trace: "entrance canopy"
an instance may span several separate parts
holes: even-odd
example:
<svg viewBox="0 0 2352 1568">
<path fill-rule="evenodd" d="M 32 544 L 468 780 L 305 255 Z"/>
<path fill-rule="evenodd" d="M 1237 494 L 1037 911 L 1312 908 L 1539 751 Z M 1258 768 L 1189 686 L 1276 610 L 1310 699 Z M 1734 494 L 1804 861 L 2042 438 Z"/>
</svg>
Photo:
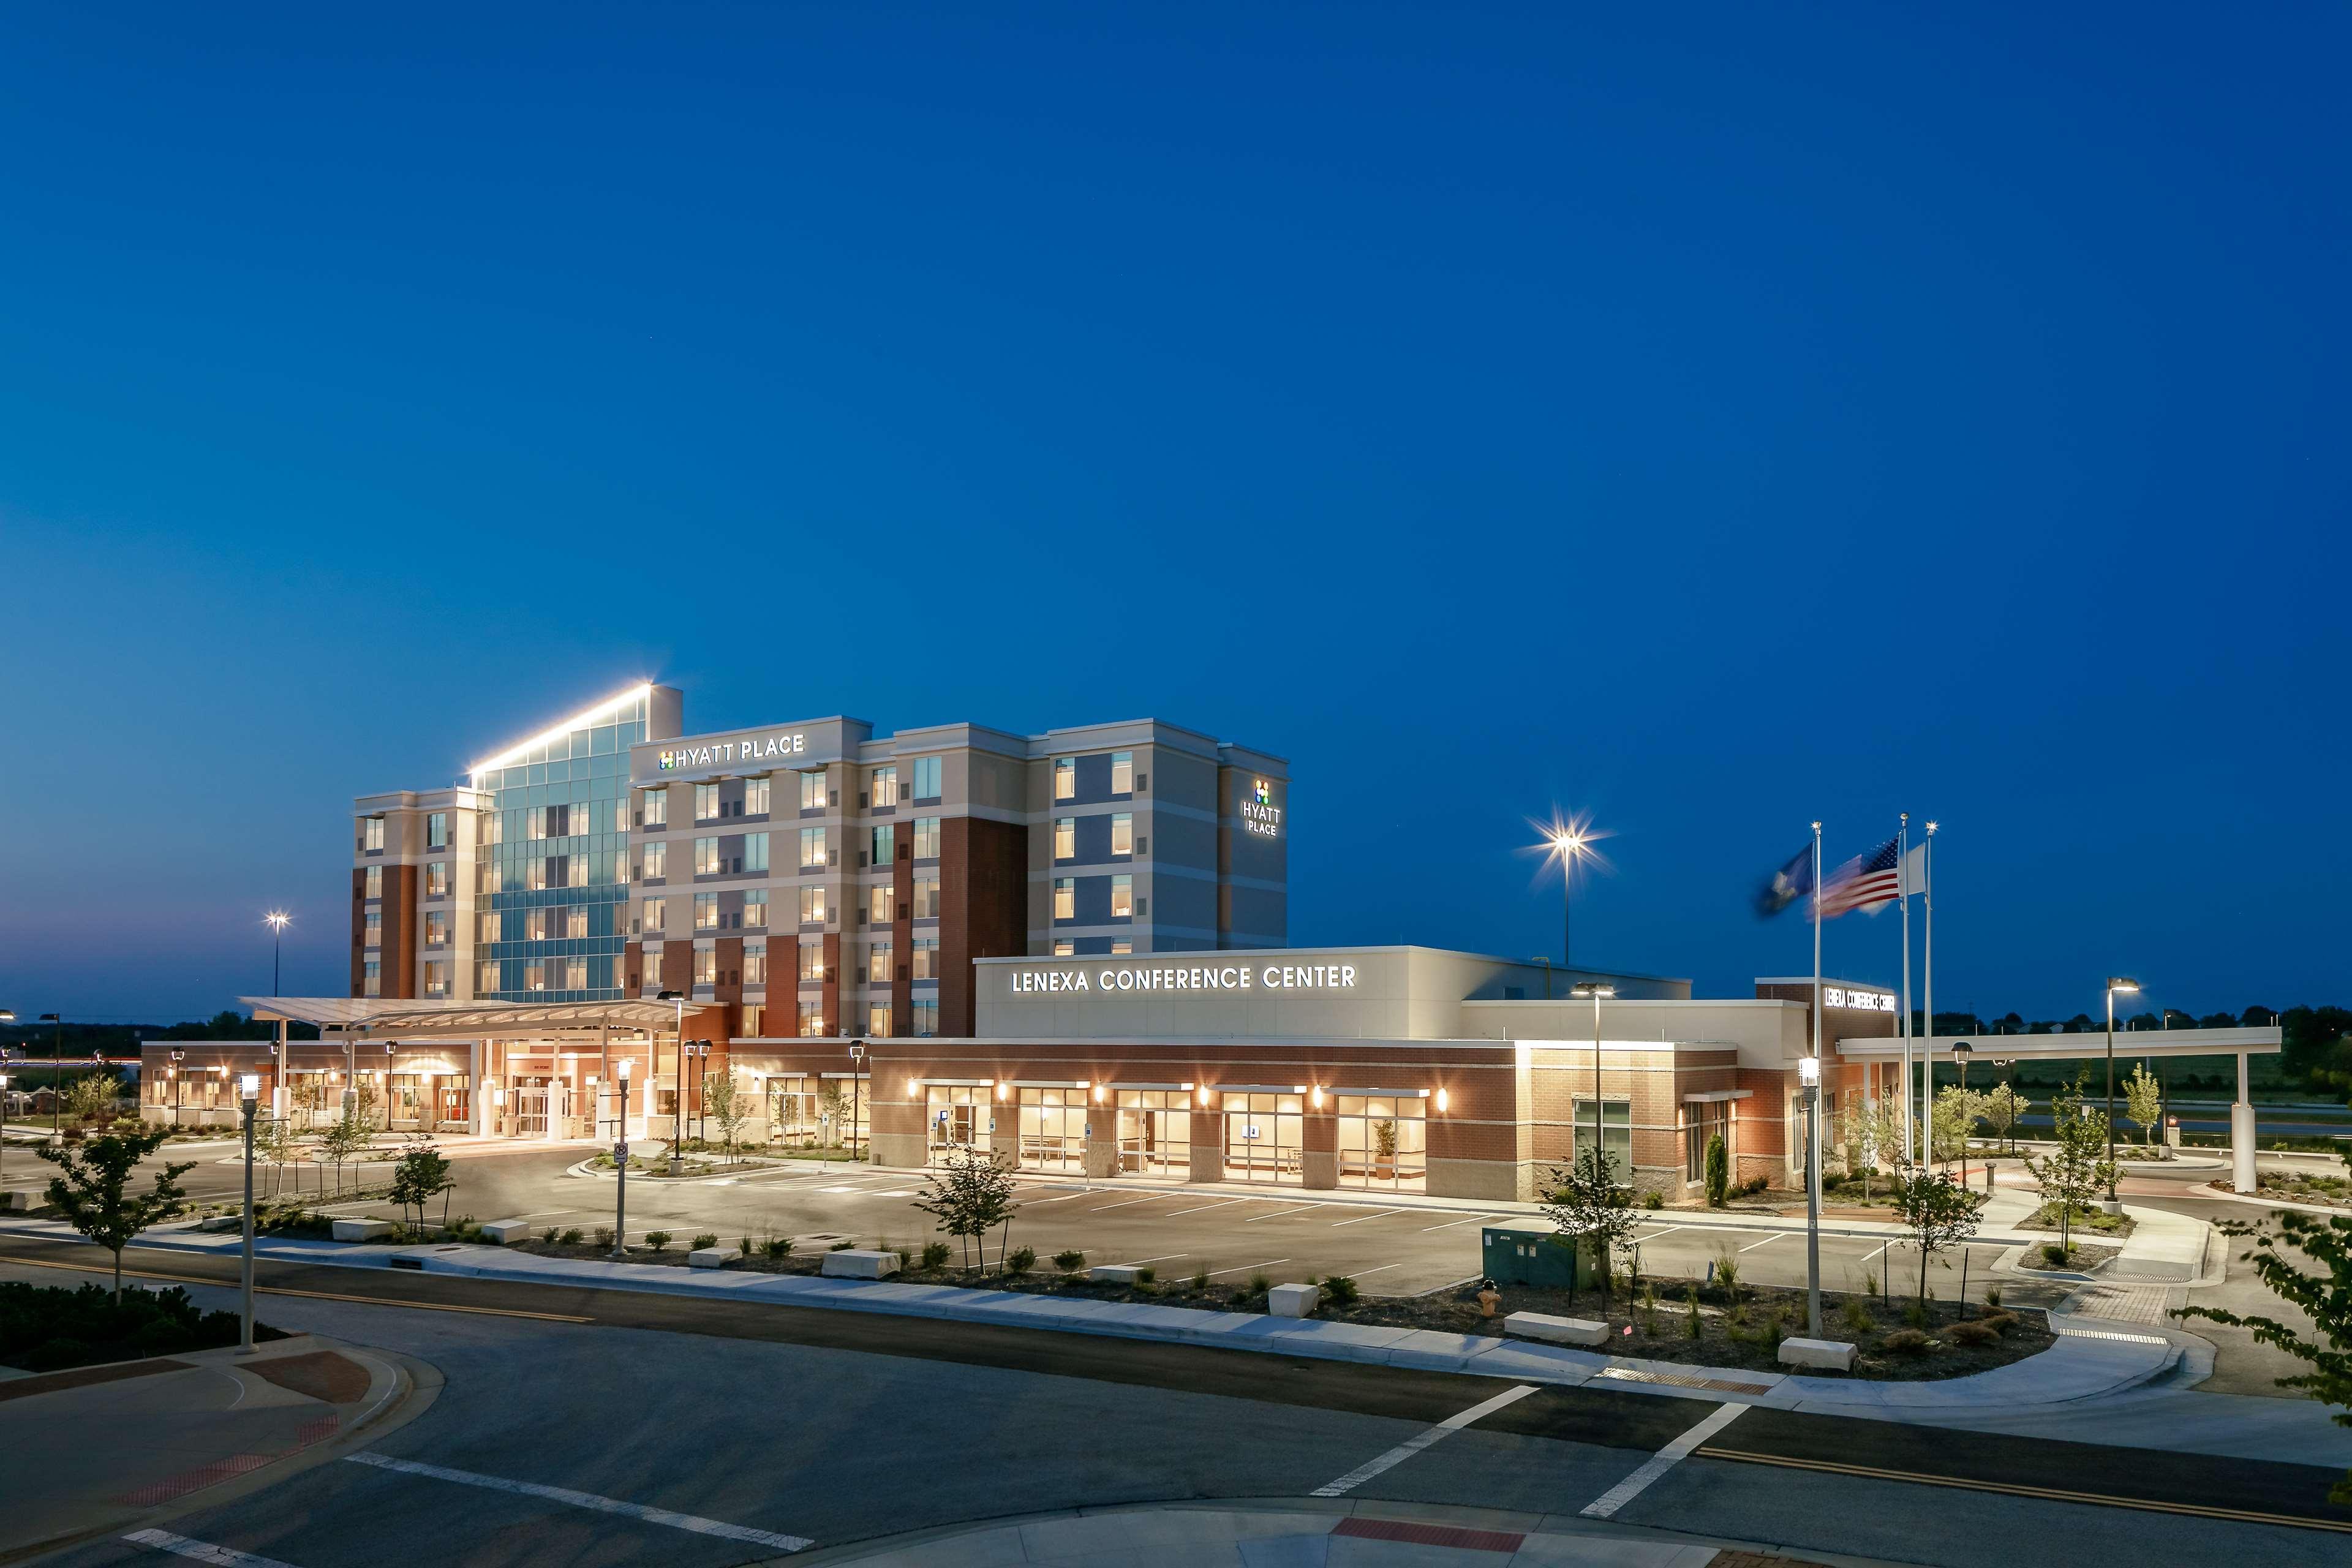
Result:
<svg viewBox="0 0 2352 1568">
<path fill-rule="evenodd" d="M 619 999 L 603 1002 L 546 1003 L 425 999 L 321 997 L 240 997 L 257 1020 L 307 1023 L 344 1037 L 361 1038 L 442 1037 L 469 1038 L 491 1035 L 567 1036 L 594 1037 L 609 1029 L 635 1031 L 674 1026 L 678 1016 L 674 1004 L 646 999 Z"/>
<path fill-rule="evenodd" d="M 1907 1047 L 1915 1056 L 1923 1049 L 1930 1058 L 1948 1058 L 1954 1046 L 1965 1041 L 1971 1048 L 1971 1060 L 1981 1064 L 1998 1058 L 2025 1061 L 2040 1059 L 2078 1059 L 2105 1055 L 2107 1036 L 2102 1031 L 2070 1034 L 2028 1035 L 1958 1035 L 1903 1038 L 1894 1036 L 1841 1039 L 1836 1046 L 1839 1057 L 1847 1061 L 1902 1059 Z M 2117 1058 L 2276 1054 L 2281 1050 L 2282 1030 L 2273 1026 L 2117 1031 L 2113 1037 Z"/>
</svg>

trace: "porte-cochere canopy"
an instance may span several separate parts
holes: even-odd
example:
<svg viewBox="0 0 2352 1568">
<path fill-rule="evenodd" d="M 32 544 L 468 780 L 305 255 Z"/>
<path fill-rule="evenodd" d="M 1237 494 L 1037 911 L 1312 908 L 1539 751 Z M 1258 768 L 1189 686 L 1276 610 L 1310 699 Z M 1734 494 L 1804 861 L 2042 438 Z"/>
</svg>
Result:
<svg viewBox="0 0 2352 1568">
<path fill-rule="evenodd" d="M 367 1037 L 384 1036 L 475 1037 L 488 1035 L 595 1035 L 607 1029 L 633 1031 L 673 1027 L 678 1016 L 673 1003 L 649 999 L 550 1003 L 436 999 L 240 996 L 256 1020 L 307 1023 L 338 1034 Z"/>
</svg>

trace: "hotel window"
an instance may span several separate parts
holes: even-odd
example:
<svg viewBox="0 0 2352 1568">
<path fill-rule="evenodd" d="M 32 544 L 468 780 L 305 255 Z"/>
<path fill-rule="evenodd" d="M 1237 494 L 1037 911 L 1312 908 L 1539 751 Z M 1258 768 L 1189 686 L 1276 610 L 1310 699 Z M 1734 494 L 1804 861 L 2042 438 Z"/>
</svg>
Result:
<svg viewBox="0 0 2352 1568">
<path fill-rule="evenodd" d="M 821 1003 L 803 1001 L 798 1005 L 798 1032 L 803 1037 L 820 1037 L 825 1033 Z"/>
<path fill-rule="evenodd" d="M 771 779 L 767 774 L 748 778 L 745 782 L 745 795 L 743 808 L 745 815 L 761 816 L 769 815 L 771 808 Z"/>
<path fill-rule="evenodd" d="M 629 803 L 625 794 L 613 801 L 613 821 L 611 825 L 612 831 L 625 833 L 630 831 Z"/>
<path fill-rule="evenodd" d="M 362 818 L 361 845 L 363 852 L 381 852 L 384 847 L 384 819 L 379 816 Z"/>
<path fill-rule="evenodd" d="M 895 807 L 898 801 L 898 775 L 896 766 L 886 766 L 872 770 L 870 776 L 870 805 L 875 808 Z"/>
<path fill-rule="evenodd" d="M 1057 878 L 1053 881 L 1053 919 L 1065 921 L 1075 919 L 1075 880 L 1068 878 Z"/>
<path fill-rule="evenodd" d="M 1053 764 L 1054 792 L 1053 798 L 1057 801 L 1076 799 L 1076 758 L 1055 758 Z"/>
<path fill-rule="evenodd" d="M 568 991 L 583 991 L 588 988 L 588 960 L 584 957 L 575 957 L 562 961 L 562 988 Z"/>
<path fill-rule="evenodd" d="M 488 893 L 496 893 L 506 889 L 506 868 L 502 862 L 493 859 L 483 868 L 481 891 Z"/>
<path fill-rule="evenodd" d="M 942 797 L 942 758 L 936 756 L 914 758 L 912 763 L 912 799 L 918 801 L 937 800 Z"/>
<path fill-rule="evenodd" d="M 585 940 L 589 935 L 589 911 L 585 906 L 572 906 L 562 912 L 563 936 L 574 940 Z"/>
<path fill-rule="evenodd" d="M 828 920 L 826 890 L 823 886 L 803 887 L 798 889 L 799 917 L 802 923 L 823 923 Z"/>
<path fill-rule="evenodd" d="M 763 832 L 744 835 L 744 847 L 743 869 L 749 872 L 764 873 L 769 869 L 769 835 Z"/>
<path fill-rule="evenodd" d="M 719 854 L 719 841 L 716 837 L 697 838 L 693 841 L 694 874 L 699 876 L 719 874 L 725 870 L 725 864 Z"/>
<path fill-rule="evenodd" d="M 499 992 L 502 987 L 500 965 L 496 960 L 485 960 L 478 963 L 477 988 L 478 994 L 486 995 Z"/>
<path fill-rule="evenodd" d="M 803 868 L 817 868 L 828 865 L 828 829 L 822 827 L 804 827 L 800 832 L 800 865 Z"/>
<path fill-rule="evenodd" d="M 801 807 L 803 811 L 824 809 L 828 805 L 828 794 L 825 773 L 821 770 L 800 773 Z"/>
<path fill-rule="evenodd" d="M 449 815 L 446 812 L 428 813 L 426 842 L 429 848 L 440 848 L 448 847 Z"/>
<path fill-rule="evenodd" d="M 584 852 L 561 858 L 564 862 L 565 877 L 560 885 L 577 888 L 587 886 L 590 865 L 589 856 Z"/>
<path fill-rule="evenodd" d="M 480 841 L 486 845 L 496 846 L 504 843 L 504 816 L 497 811 L 486 811 L 478 814 L 480 823 Z"/>
<path fill-rule="evenodd" d="M 667 844 L 661 841 L 649 842 L 644 847 L 642 877 L 646 879 L 666 879 Z"/>
<path fill-rule="evenodd" d="M 365 913 L 363 921 L 363 946 L 373 948 L 382 946 L 382 931 L 383 917 L 381 911 L 370 910 Z"/>
<path fill-rule="evenodd" d="M 363 877 L 363 898 L 370 900 L 380 900 L 383 896 L 383 868 L 379 866 L 371 866 L 364 868 Z"/>
<path fill-rule="evenodd" d="M 1111 943 L 1110 952 L 1113 956 L 1128 956 L 1132 954 L 1133 950 L 1131 939 L 1115 939 Z"/>
<path fill-rule="evenodd" d="M 871 924 L 887 926 L 895 920 L 895 896 L 893 888 L 887 885 L 876 885 L 869 889 L 869 920 Z"/>
<path fill-rule="evenodd" d="M 535 942 L 548 940 L 551 933 L 549 928 L 550 911 L 544 908 L 527 910 L 524 916 L 524 940 Z"/>
<path fill-rule="evenodd" d="M 941 914 L 940 879 L 937 877 L 916 877 L 912 883 L 913 910 L 912 919 L 939 919 Z"/>
<path fill-rule="evenodd" d="M 891 1033 L 891 1008 L 887 1002 L 869 1003 L 867 1010 L 868 1034 L 875 1037 L 888 1037 Z"/>
<path fill-rule="evenodd" d="M 937 938 L 917 938 L 912 940 L 911 978 L 915 980 L 938 980 L 938 953 L 939 942 Z"/>
<path fill-rule="evenodd" d="M 741 1008 L 742 1031 L 746 1037 L 757 1037 L 761 1035 L 764 1007 L 759 1004 L 744 1004 Z"/>
<path fill-rule="evenodd" d="M 797 979 L 810 982 L 822 981 L 824 977 L 823 940 L 804 938 L 799 942 Z"/>
<path fill-rule="evenodd" d="M 648 789 L 644 792 L 644 826 L 650 827 L 667 826 L 667 786 Z"/>
<path fill-rule="evenodd" d="M 495 943 L 502 940 L 502 914 L 499 911 L 485 911 L 478 916 L 478 941 L 485 944 Z"/>
<path fill-rule="evenodd" d="M 532 961 L 525 963 L 525 989 L 533 993 L 547 990 L 547 966 L 543 962 Z"/>
<path fill-rule="evenodd" d="M 548 868 L 554 862 L 546 858 L 533 857 L 526 862 L 526 889 L 531 890 L 542 889 L 549 886 Z"/>
<path fill-rule="evenodd" d="M 715 784 L 698 784 L 694 786 L 694 815 L 697 822 L 714 819 L 719 815 L 719 786 Z"/>
<path fill-rule="evenodd" d="M 1131 856 L 1134 852 L 1133 817 L 1129 813 L 1118 813 L 1111 816 L 1110 853 L 1116 856 Z"/>
<path fill-rule="evenodd" d="M 663 934 L 666 928 L 666 900 L 658 898 L 649 898 L 643 900 L 641 905 L 640 933 L 656 937 Z"/>
<path fill-rule="evenodd" d="M 1064 817 L 1054 820 L 1054 858 L 1057 860 L 1074 860 L 1076 856 L 1075 818 Z"/>
<path fill-rule="evenodd" d="M 693 965 L 693 984 L 698 986 L 714 986 L 717 982 L 717 953 L 714 948 L 698 946 L 694 950 Z"/>
<path fill-rule="evenodd" d="M 1075 955 L 1074 942 L 1069 939 L 1056 939 L 1053 945 L 1053 957 L 1070 957 Z"/>
<path fill-rule="evenodd" d="M 1112 754 L 1111 783 L 1111 793 L 1115 795 L 1130 795 L 1133 791 L 1133 753 L 1129 752 L 1117 752 Z"/>
<path fill-rule="evenodd" d="M 448 925 L 446 913 L 433 911 L 426 914 L 425 923 L 425 942 L 427 946 L 446 945 L 448 941 Z"/>
<path fill-rule="evenodd" d="M 363 963 L 363 995 L 371 997 L 380 996 L 381 993 L 381 966 L 379 961 L 368 960 Z"/>
<path fill-rule="evenodd" d="M 894 861 L 896 842 L 895 825 L 881 825 L 869 829 L 869 864 L 877 867 L 887 867 Z"/>
<path fill-rule="evenodd" d="M 887 938 L 872 942 L 867 950 L 866 981 L 875 984 L 888 984 L 892 979 L 893 944 Z"/>
<path fill-rule="evenodd" d="M 917 860 L 940 858 L 941 852 L 941 819 L 936 816 L 914 818 L 912 854 Z"/>
<path fill-rule="evenodd" d="M 743 948 L 742 960 L 742 984 L 749 985 L 763 985 L 767 980 L 766 968 L 767 949 L 765 942 L 746 942 Z"/>
<path fill-rule="evenodd" d="M 939 1002 L 936 996 L 925 995 L 913 998 L 911 1007 L 911 1031 L 914 1035 L 925 1037 L 936 1036 L 939 1032 Z"/>
<path fill-rule="evenodd" d="M 764 928 L 767 924 L 767 913 L 768 895 L 766 889 L 753 889 L 744 894 L 743 922 L 746 927 Z"/>
<path fill-rule="evenodd" d="M 446 861 L 427 862 L 425 868 L 426 875 L 425 898 L 444 898 L 448 896 L 450 884 L 450 863 Z"/>
<path fill-rule="evenodd" d="M 1134 914 L 1133 879 L 1129 874 L 1118 874 L 1111 878 L 1110 916 L 1114 919 L 1132 919 Z"/>
<path fill-rule="evenodd" d="M 643 983 L 646 989 L 657 990 L 664 987 L 663 965 L 664 943 L 656 941 L 645 942 L 642 951 L 644 963 Z"/>
<path fill-rule="evenodd" d="M 525 813 L 527 840 L 536 841 L 544 839 L 547 836 L 547 812 L 541 808 L 533 808 Z"/>
<path fill-rule="evenodd" d="M 693 927 L 698 931 L 716 929 L 719 924 L 718 900 L 716 893 L 695 894 L 693 904 Z"/>
</svg>

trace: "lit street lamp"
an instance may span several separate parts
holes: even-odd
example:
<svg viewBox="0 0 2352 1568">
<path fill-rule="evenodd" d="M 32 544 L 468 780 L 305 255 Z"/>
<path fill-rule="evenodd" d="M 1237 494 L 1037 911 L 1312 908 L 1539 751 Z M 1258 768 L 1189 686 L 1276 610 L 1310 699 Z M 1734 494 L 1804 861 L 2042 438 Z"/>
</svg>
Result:
<svg viewBox="0 0 2352 1568">
<path fill-rule="evenodd" d="M 620 1110 L 614 1156 L 618 1182 L 616 1195 L 616 1219 L 614 1247 L 611 1256 L 617 1259 L 625 1258 L 625 1184 L 629 1153 L 626 1133 L 629 1081 L 632 1061 L 625 1055 L 616 1063 L 620 1083 Z"/>
<path fill-rule="evenodd" d="M 265 915 L 264 921 L 273 931 L 273 998 L 280 994 L 282 933 L 290 920 L 290 914 L 283 911 L 273 910 Z"/>
<path fill-rule="evenodd" d="M 668 1155 L 669 1173 L 674 1176 L 682 1173 L 683 1163 L 678 1145 L 682 1139 L 682 1121 L 685 1080 L 685 1044 L 683 1035 L 683 993 L 673 988 L 657 992 L 656 1000 L 673 1001 L 676 1013 L 675 1029 L 678 1047 L 678 1067 L 674 1098 L 673 1137 Z M 657 1073 L 655 1086 L 657 1092 Z"/>
<path fill-rule="evenodd" d="M 2137 994 L 2141 988 L 2136 980 L 2123 977 L 2109 977 L 2105 988 L 2106 1034 L 2106 1153 L 2109 1179 L 2105 1212 L 2111 1215 L 2121 1212 L 2116 1186 L 2115 1149 L 2115 1097 L 2114 1028 L 2115 998 L 2117 993 Z"/>
<path fill-rule="evenodd" d="M 1821 1312 L 1819 1243 L 1820 1141 L 1818 1135 L 1821 1066 L 1818 1057 L 1807 1056 L 1799 1062 L 1807 1143 L 1805 1159 L 1808 1204 L 1808 1337 L 1819 1338 L 1822 1331 Z"/>
<path fill-rule="evenodd" d="M 254 1178 L 255 1130 L 259 1088 L 259 1074 L 250 1072 L 240 1075 L 239 1085 L 243 1123 L 244 1166 L 244 1199 L 242 1226 L 241 1290 L 241 1335 L 239 1353 L 247 1356 L 255 1353 L 253 1298 L 254 1290 L 254 1241 L 255 1228 Z"/>
<path fill-rule="evenodd" d="M 863 1039 L 854 1039 L 850 1044 L 848 1051 L 852 1065 L 853 1112 L 849 1130 L 850 1152 L 854 1160 L 858 1160 L 857 1131 L 861 1121 L 860 1100 L 860 1079 L 863 1063 L 866 1055 L 866 1047 Z"/>
<path fill-rule="evenodd" d="M 1605 1166 L 1601 1081 L 1601 1002 L 1616 996 L 1613 986 L 1603 983 L 1590 982 L 1575 984 L 1570 994 L 1579 999 L 1590 998 L 1593 1004 L 1594 1095 L 1595 1133 L 1594 1150 Z"/>
<path fill-rule="evenodd" d="M 1563 952 L 1561 965 L 1564 972 L 1570 968 L 1570 917 L 1572 896 L 1572 873 L 1576 862 L 1591 854 L 1591 837 L 1576 824 L 1564 826 L 1556 826 L 1548 832 L 1543 848 L 1549 856 L 1559 861 L 1563 878 Z"/>
<path fill-rule="evenodd" d="M 1966 1107 L 1966 1077 L 1967 1068 L 1973 1054 L 1973 1047 L 1968 1040 L 1958 1040 L 1952 1046 L 1951 1052 L 1958 1068 L 1958 1083 L 1962 1092 L 1961 1106 Z M 1960 1185 L 1965 1189 L 1968 1184 L 1968 1163 L 1966 1155 L 1968 1123 L 1964 1121 L 1960 1132 Z"/>
</svg>

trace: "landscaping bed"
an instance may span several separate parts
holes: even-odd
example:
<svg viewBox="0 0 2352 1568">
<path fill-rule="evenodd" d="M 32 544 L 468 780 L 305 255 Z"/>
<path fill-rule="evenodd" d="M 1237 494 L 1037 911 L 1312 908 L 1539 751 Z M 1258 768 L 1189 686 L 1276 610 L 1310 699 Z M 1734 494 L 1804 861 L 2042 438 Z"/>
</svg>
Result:
<svg viewBox="0 0 2352 1568">
<path fill-rule="evenodd" d="M 2352 1177 L 2305 1173 L 2272 1173 L 2260 1174 L 2253 1195 L 2259 1198 L 2352 1210 Z M 2217 1191 L 2236 1192 L 2233 1182 L 2218 1180 L 2210 1184 Z"/>
<path fill-rule="evenodd" d="M 2018 1261 L 2018 1267 L 2038 1272 L 2090 1273 L 2121 1255 L 2123 1249 L 2119 1247 L 2093 1242 L 2076 1242 L 2072 1245 L 2063 1258 L 2058 1257 L 2058 1242 L 2052 1242 L 2027 1247 Z"/>
<path fill-rule="evenodd" d="M 175 1286 L 159 1292 L 135 1287 L 125 1287 L 118 1302 L 105 1288 L 89 1283 L 73 1289 L 0 1282 L 0 1364 L 36 1373 L 230 1346 L 240 1342 L 240 1318 L 233 1311 L 199 1312 L 184 1289 Z M 287 1338 L 283 1332 L 256 1322 L 256 1341 Z"/>
<path fill-rule="evenodd" d="M 675 1177 L 671 1175 L 667 1155 L 630 1156 L 627 1166 L 631 1174 L 653 1180 L 687 1179 L 749 1173 L 777 1168 L 782 1163 L 780 1158 L 740 1153 L 730 1160 L 690 1152 L 683 1157 L 682 1168 Z M 613 1172 L 616 1167 L 611 1153 L 599 1153 L 583 1162 L 589 1169 L 600 1172 Z"/>
<path fill-rule="evenodd" d="M 2069 1230 L 2074 1237 L 2089 1237 L 2119 1242 L 2132 1235 L 2137 1227 L 2137 1221 L 2127 1214 L 2108 1215 L 2098 1209 L 2078 1207 L 2074 1208 Z M 2061 1227 L 2061 1210 L 2056 1201 L 2046 1202 L 2031 1215 L 2015 1226 L 2016 1229 L 2057 1233 Z"/>
</svg>

